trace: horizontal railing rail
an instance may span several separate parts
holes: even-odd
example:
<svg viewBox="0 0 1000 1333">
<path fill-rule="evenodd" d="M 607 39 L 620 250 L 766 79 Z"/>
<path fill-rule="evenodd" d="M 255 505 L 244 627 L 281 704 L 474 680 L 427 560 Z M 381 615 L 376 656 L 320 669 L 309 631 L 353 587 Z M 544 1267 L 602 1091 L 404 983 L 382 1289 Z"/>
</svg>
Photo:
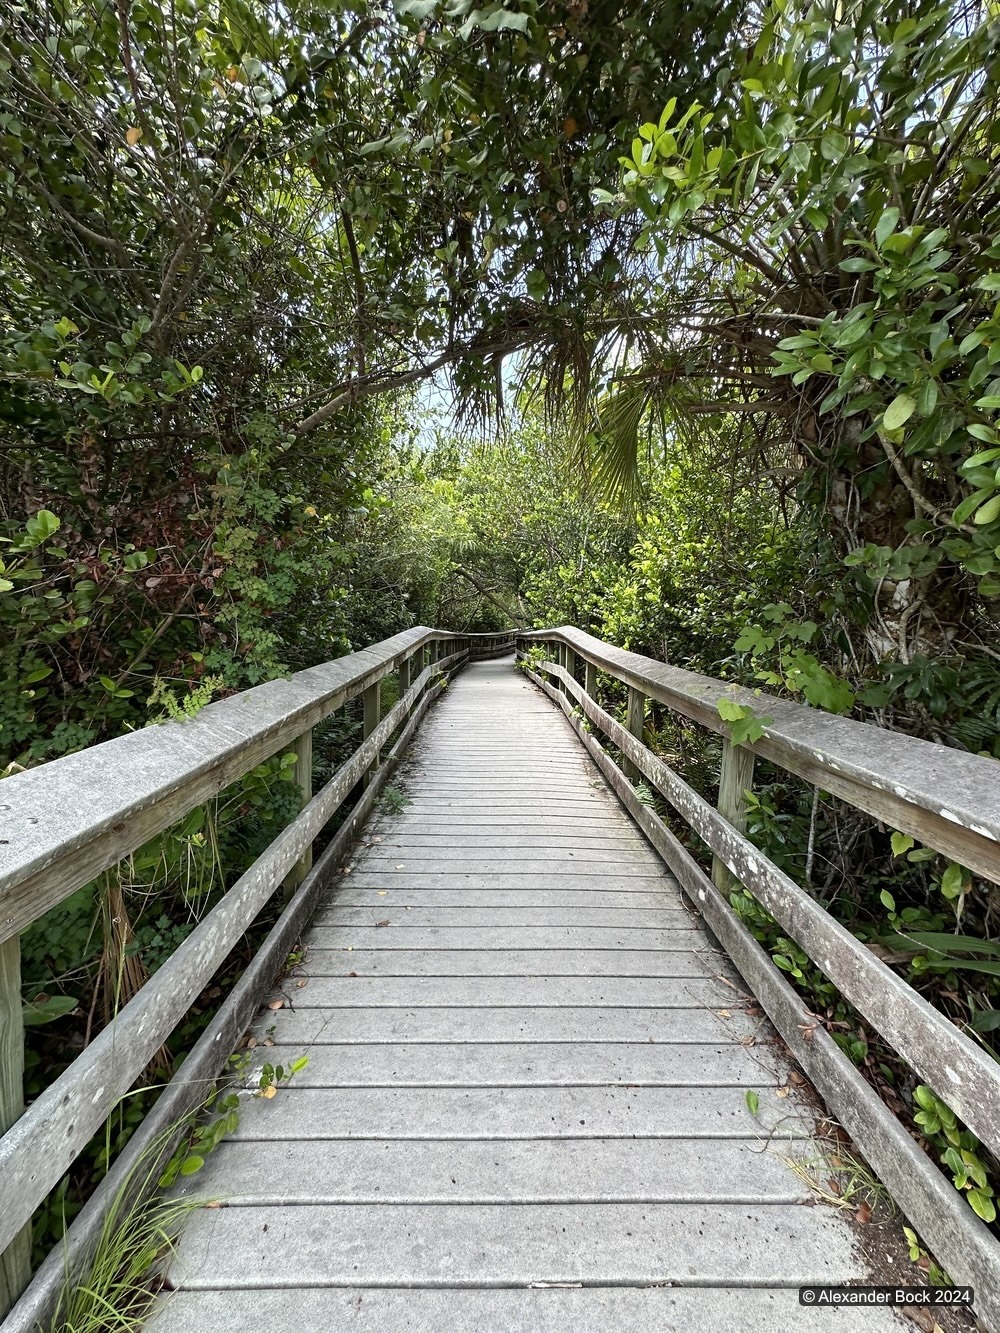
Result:
<svg viewBox="0 0 1000 1333">
<path fill-rule="evenodd" d="M 146 728 L 6 779 L 0 785 L 0 1128 L 0 1254 L 0 1318 L 29 1280 L 28 1224 L 33 1213 L 161 1048 L 215 972 L 281 885 L 292 896 L 280 919 L 248 973 L 253 985 L 238 985 L 228 1021 L 184 1060 L 173 1097 L 162 1096 L 148 1120 L 161 1134 L 200 1103 L 240 1034 L 231 1014 L 248 1022 L 284 961 L 270 942 L 293 939 L 287 923 L 304 921 L 303 903 L 314 901 L 330 861 L 369 807 L 388 770 L 381 754 L 402 727 L 389 758 L 394 763 L 425 709 L 451 673 L 468 661 L 474 637 L 418 627 L 372 647 L 208 705 L 191 720 Z M 222 897 L 133 998 L 25 1112 L 22 1101 L 23 1039 L 18 934 L 39 916 L 268 758 L 294 747 L 303 807 L 296 818 Z M 359 694 L 364 702 L 363 741 L 316 796 L 312 792 L 312 727 Z M 320 863 L 311 869 L 312 843 L 353 792 L 363 793 Z M 67 1258 L 61 1247 L 48 1266 L 43 1296 L 28 1299 L 32 1330 L 47 1311 Z M 69 1246 L 76 1267 L 83 1263 L 97 1240 L 99 1215 L 92 1208 L 82 1237 Z M 399 673 L 399 702 L 381 718 L 381 683 L 392 672 Z M 151 1128 L 132 1140 L 132 1157 L 151 1140 Z"/>
<path fill-rule="evenodd" d="M 737 915 L 726 895 L 741 883 L 868 1022 L 995 1155 L 1000 1153 L 1000 1064 L 873 953 L 743 835 L 755 753 L 950 855 L 962 854 L 964 865 L 1000 883 L 1000 767 L 996 762 L 872 727 L 666 666 L 567 628 L 520 633 L 517 653 L 531 676 L 561 707 L 627 807 L 645 830 L 755 992 L 761 1004 L 826 1101 L 954 1279 L 976 1285 L 980 1312 L 1000 1328 L 1000 1244 L 833 1041 Z M 643 743 L 643 721 L 648 697 L 723 736 L 718 808 L 714 808 Z M 658 792 L 715 855 L 711 879 L 666 825 L 637 798 L 633 783 L 642 779 Z M 752 749 L 733 745 L 716 707 L 719 698 L 733 698 L 774 719 Z M 600 705 L 598 671 L 628 686 L 625 726 Z M 623 765 L 617 765 L 597 739 L 600 730 L 620 753 Z M 950 833 L 943 847 L 934 840 L 942 828 Z"/>
<path fill-rule="evenodd" d="M 482 660 L 514 653 L 518 630 L 511 630 L 499 632 L 478 634 L 471 637 L 470 656 L 472 660 Z"/>
</svg>

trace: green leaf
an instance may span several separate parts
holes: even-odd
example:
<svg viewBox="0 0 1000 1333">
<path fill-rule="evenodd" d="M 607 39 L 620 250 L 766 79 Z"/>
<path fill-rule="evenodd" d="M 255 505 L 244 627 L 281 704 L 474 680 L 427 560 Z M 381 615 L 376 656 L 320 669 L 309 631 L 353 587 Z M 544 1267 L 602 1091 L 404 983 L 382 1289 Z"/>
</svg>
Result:
<svg viewBox="0 0 1000 1333">
<path fill-rule="evenodd" d="M 910 835 L 896 831 L 891 834 L 891 845 L 893 857 L 902 855 L 911 849 L 914 845 L 914 840 Z"/>
<path fill-rule="evenodd" d="M 745 711 L 744 707 L 733 700 L 724 696 L 717 703 L 717 710 L 720 716 L 724 721 L 731 722 L 737 721 L 743 718 Z"/>
<path fill-rule="evenodd" d="M 756 1116 L 759 1109 L 759 1096 L 754 1090 L 747 1090 L 745 1094 L 745 1103 L 751 1115 Z"/>
<path fill-rule="evenodd" d="M 893 206 L 885 209 L 880 217 L 875 230 L 875 237 L 877 245 L 880 249 L 894 230 L 898 222 L 900 213 L 897 207 Z"/>
<path fill-rule="evenodd" d="M 974 516 L 974 522 L 978 525 L 986 525 L 995 521 L 1000 515 L 1000 493 L 981 506 L 976 512 Z"/>
<path fill-rule="evenodd" d="M 196 1154 L 192 1154 L 185 1158 L 180 1166 L 180 1174 L 184 1176 L 190 1176 L 200 1170 L 205 1165 L 205 1158 Z"/>
<path fill-rule="evenodd" d="M 899 393 L 885 410 L 882 423 L 885 430 L 895 430 L 901 427 L 910 417 L 916 409 L 916 401 L 906 393 Z"/>
<path fill-rule="evenodd" d="M 887 890 L 880 891 L 880 899 L 883 905 L 891 912 L 896 912 L 896 904 L 893 895 Z"/>
<path fill-rule="evenodd" d="M 996 1210 L 994 1202 L 989 1193 L 981 1189 L 973 1189 L 968 1191 L 967 1196 L 969 1203 L 978 1216 L 988 1223 L 992 1223 L 996 1218 Z"/>
<path fill-rule="evenodd" d="M 942 875 L 941 884 L 941 890 L 946 898 L 953 899 L 961 894 L 965 880 L 965 873 L 960 865 L 951 862 Z"/>
<path fill-rule="evenodd" d="M 31 1027 L 46 1024 L 66 1015 L 77 1008 L 77 1000 L 72 996 L 57 995 L 53 996 L 39 996 L 33 1001 L 22 1008 L 22 1016 L 25 1027 Z"/>
</svg>

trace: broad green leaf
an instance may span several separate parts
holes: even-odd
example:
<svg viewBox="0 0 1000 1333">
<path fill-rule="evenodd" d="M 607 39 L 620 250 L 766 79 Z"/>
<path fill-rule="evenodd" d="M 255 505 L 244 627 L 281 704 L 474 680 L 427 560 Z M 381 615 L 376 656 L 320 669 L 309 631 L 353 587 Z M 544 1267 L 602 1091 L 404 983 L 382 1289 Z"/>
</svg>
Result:
<svg viewBox="0 0 1000 1333">
<path fill-rule="evenodd" d="M 887 430 L 895 430 L 901 427 L 910 417 L 916 409 L 916 402 L 911 396 L 905 393 L 900 393 L 887 407 L 883 416 L 883 427 Z"/>
</svg>

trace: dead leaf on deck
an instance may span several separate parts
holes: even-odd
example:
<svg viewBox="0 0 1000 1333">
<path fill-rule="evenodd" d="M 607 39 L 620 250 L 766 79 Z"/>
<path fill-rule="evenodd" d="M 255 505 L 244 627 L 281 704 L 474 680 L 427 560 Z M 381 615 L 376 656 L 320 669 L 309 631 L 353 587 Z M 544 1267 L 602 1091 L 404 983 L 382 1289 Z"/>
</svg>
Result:
<svg viewBox="0 0 1000 1333">
<path fill-rule="evenodd" d="M 717 1012 L 719 1017 L 726 1019 L 732 1018 L 731 1011 L 726 1009 L 722 1009 Z"/>
<path fill-rule="evenodd" d="M 271 1084 L 261 1090 L 261 1096 L 266 1099 L 273 1099 L 277 1092 L 277 1087 L 273 1084 Z"/>
<path fill-rule="evenodd" d="M 872 1210 L 869 1204 L 864 1200 L 860 1202 L 856 1211 L 856 1217 L 859 1223 L 866 1225 L 871 1221 L 872 1214 Z"/>
<path fill-rule="evenodd" d="M 352 978 L 356 978 L 358 974 L 357 975 L 356 971 L 352 971 L 347 974 L 347 976 Z"/>
<path fill-rule="evenodd" d="M 388 927 L 391 923 L 389 919 L 385 919 L 375 923 L 377 927 Z"/>
<path fill-rule="evenodd" d="M 387 896 L 388 892 L 389 891 L 376 891 L 378 892 L 378 896 Z"/>
<path fill-rule="evenodd" d="M 268 1010 L 279 1010 L 284 1007 L 285 1002 L 283 998 L 279 998 L 268 1003 Z"/>
<path fill-rule="evenodd" d="M 307 984 L 307 978 L 299 979 L 296 984 L 298 988 L 304 988 Z"/>
<path fill-rule="evenodd" d="M 789 1088 L 786 1086 L 776 1088 L 776 1096 L 782 1099 L 787 1098 L 789 1094 Z"/>
</svg>

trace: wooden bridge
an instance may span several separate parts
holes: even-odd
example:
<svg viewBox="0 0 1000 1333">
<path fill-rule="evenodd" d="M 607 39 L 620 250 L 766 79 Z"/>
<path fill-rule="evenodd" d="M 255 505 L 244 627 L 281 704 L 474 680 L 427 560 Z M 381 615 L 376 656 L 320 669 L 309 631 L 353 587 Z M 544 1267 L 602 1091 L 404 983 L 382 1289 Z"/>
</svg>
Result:
<svg viewBox="0 0 1000 1333">
<path fill-rule="evenodd" d="M 469 638 L 419 628 L 361 652 L 208 707 L 193 721 L 145 730 L 6 780 L 0 787 L 0 1129 L 0 1299 L 9 1309 L 3 1333 L 47 1330 L 63 1284 L 85 1276 L 110 1208 L 140 1193 L 235 1048 L 284 1068 L 303 1055 L 309 1063 L 272 1097 L 244 1097 L 238 1126 L 183 1189 L 213 1204 L 190 1213 L 149 1325 L 154 1333 L 242 1333 L 247 1326 L 321 1330 L 509 1330 L 518 1333 L 741 1328 L 769 1321 L 791 1329 L 879 1330 L 906 1326 L 889 1310 L 830 1313 L 799 1304 L 798 1288 L 814 1284 L 913 1283 L 844 1211 L 816 1201 L 829 1179 L 827 1115 L 840 1122 L 952 1279 L 975 1286 L 979 1318 L 1000 1330 L 1000 1249 L 993 1235 L 879 1099 L 730 907 L 727 890 L 743 882 L 873 1027 L 993 1151 L 1000 1147 L 1000 1071 L 990 1055 L 929 1005 L 741 835 L 754 754 L 731 743 L 716 706 L 724 692 L 774 718 L 753 751 L 1000 883 L 1000 793 L 995 763 L 743 691 L 607 646 L 571 628 L 517 636 L 525 671 L 513 666 L 514 636 Z M 23 1111 L 17 935 L 29 922 L 268 756 L 295 747 L 304 810 L 61 1078 Z M 32 1276 L 27 1263 L 25 1224 L 201 992 L 221 961 L 283 883 L 289 896 L 276 926 L 57 1251 Z M 718 809 L 708 804 L 642 742 L 649 699 L 723 735 Z M 364 698 L 365 741 L 318 795 L 311 792 L 311 727 L 358 694 Z M 640 779 L 694 829 L 716 858 L 710 877 L 637 791 Z M 351 795 L 357 800 L 314 866 L 312 841 Z M 381 718 L 381 682 L 397 674 L 400 701 Z M 405 801 L 379 799 L 398 764 Z M 624 726 L 601 705 L 627 699 Z M 288 971 L 286 959 L 301 938 L 305 957 Z"/>
</svg>

